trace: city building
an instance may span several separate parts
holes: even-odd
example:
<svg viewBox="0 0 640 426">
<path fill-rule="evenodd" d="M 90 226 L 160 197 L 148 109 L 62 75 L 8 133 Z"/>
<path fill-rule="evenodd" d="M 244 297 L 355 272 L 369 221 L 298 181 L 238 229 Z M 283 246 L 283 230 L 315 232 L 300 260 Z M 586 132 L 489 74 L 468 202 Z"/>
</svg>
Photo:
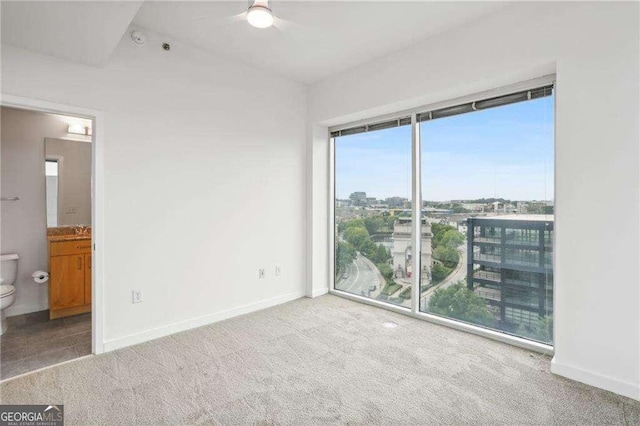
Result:
<svg viewBox="0 0 640 426">
<path fill-rule="evenodd" d="M 410 278 L 414 272 L 413 267 L 413 252 L 411 240 L 411 232 L 412 228 L 411 217 L 399 217 L 394 224 L 392 237 L 393 243 L 392 252 L 394 276 L 397 278 Z M 421 276 L 424 282 L 428 280 L 432 260 L 431 229 L 430 223 L 423 217 L 422 222 L 421 255 L 421 268 L 423 272 Z"/>
<path fill-rule="evenodd" d="M 531 328 L 536 327 L 540 319 L 552 315 L 553 305 L 553 217 L 546 215 L 506 215 L 502 216 L 468 218 L 467 223 L 467 286 L 485 299 L 489 305 L 495 307 L 496 314 L 501 321 L 517 326 L 521 325 Z"/>
<path fill-rule="evenodd" d="M 468 219 L 464 219 L 456 221 L 454 226 L 457 228 L 458 232 L 459 232 L 466 235 L 468 227 L 467 220 Z"/>
<path fill-rule="evenodd" d="M 392 197 L 386 198 L 385 202 L 387 203 L 389 208 L 405 208 L 406 203 L 409 201 L 407 198 L 400 197 L 394 196 L 396 197 Z"/>
<path fill-rule="evenodd" d="M 516 204 L 516 212 L 519 214 L 524 214 L 528 213 L 528 204 L 527 202 L 519 201 Z"/>
<path fill-rule="evenodd" d="M 352 192 L 354 193 L 350 194 L 349 198 L 355 206 L 361 206 L 366 205 L 367 197 L 366 192 Z"/>
<path fill-rule="evenodd" d="M 463 208 L 464 208 L 472 212 L 483 212 L 485 209 L 485 204 L 481 203 L 474 203 L 462 202 L 461 204 Z"/>
</svg>

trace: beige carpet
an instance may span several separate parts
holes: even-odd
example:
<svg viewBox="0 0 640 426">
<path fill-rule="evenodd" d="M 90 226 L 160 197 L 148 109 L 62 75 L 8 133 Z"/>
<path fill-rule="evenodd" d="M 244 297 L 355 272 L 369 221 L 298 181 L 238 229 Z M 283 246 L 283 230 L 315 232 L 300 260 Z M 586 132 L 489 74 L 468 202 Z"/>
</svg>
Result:
<svg viewBox="0 0 640 426">
<path fill-rule="evenodd" d="M 225 424 L 282 424 L 301 425 L 324 424 L 440 424 L 571 425 L 640 424 L 640 403 L 552 375 L 549 371 L 549 358 L 489 340 L 331 296 L 324 296 L 316 299 L 302 299 L 266 310 L 103 355 L 77 361 L 2 383 L 0 396 L 3 403 L 65 404 L 66 424 Z M 400 325 L 392 329 L 381 327 L 387 319 Z"/>
</svg>

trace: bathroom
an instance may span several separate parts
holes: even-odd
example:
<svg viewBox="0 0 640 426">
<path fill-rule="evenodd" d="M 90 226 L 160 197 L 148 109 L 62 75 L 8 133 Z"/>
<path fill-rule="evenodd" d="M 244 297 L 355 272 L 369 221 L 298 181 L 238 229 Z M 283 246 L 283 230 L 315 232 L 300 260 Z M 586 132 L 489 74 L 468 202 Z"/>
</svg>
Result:
<svg viewBox="0 0 640 426">
<path fill-rule="evenodd" d="M 92 320 L 91 316 L 92 296 L 92 121 L 86 118 L 65 116 L 32 110 L 2 107 L 0 111 L 1 128 L 0 149 L 1 166 L 0 171 L 1 195 L 0 230 L 0 286 L 1 292 L 0 379 L 5 379 L 92 354 Z"/>
</svg>

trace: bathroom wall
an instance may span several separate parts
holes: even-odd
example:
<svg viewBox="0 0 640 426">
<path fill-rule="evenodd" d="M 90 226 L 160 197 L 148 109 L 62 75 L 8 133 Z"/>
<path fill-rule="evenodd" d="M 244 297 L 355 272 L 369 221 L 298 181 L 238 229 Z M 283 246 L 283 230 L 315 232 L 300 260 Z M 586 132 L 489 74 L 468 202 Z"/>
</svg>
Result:
<svg viewBox="0 0 640 426">
<path fill-rule="evenodd" d="M 38 269 L 47 270 L 46 209 L 45 180 L 45 138 L 50 137 L 87 141 L 89 137 L 68 135 L 67 130 L 71 118 L 56 115 L 2 107 L 0 111 L 0 192 L 3 197 L 20 197 L 20 201 L 2 201 L 0 216 L 0 250 L 2 254 L 15 253 L 20 255 L 18 277 L 16 283 L 16 302 L 7 311 L 8 316 L 48 309 L 48 286 L 35 284 L 30 275 Z"/>
<path fill-rule="evenodd" d="M 59 163 L 58 190 L 58 222 L 56 226 L 91 225 L 91 181 L 92 159 L 92 147 L 90 143 L 81 143 L 72 140 L 45 138 L 45 154 L 47 159 L 57 159 Z"/>
</svg>

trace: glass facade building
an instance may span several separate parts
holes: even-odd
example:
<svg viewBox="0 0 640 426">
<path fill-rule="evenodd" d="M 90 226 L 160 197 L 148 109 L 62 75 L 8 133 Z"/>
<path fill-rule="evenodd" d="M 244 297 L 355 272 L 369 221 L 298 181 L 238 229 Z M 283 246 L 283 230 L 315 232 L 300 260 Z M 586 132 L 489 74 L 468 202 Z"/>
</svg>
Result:
<svg viewBox="0 0 640 426">
<path fill-rule="evenodd" d="M 541 328 L 552 329 L 541 324 L 551 321 L 553 309 L 553 215 L 507 215 L 503 216 L 468 218 L 467 223 L 467 287 L 486 300 L 487 304 L 492 307 L 498 321 L 502 324 L 502 328 L 514 332 L 528 331 L 532 333 Z M 536 340 L 551 340 L 552 336 L 538 336 Z"/>
</svg>

